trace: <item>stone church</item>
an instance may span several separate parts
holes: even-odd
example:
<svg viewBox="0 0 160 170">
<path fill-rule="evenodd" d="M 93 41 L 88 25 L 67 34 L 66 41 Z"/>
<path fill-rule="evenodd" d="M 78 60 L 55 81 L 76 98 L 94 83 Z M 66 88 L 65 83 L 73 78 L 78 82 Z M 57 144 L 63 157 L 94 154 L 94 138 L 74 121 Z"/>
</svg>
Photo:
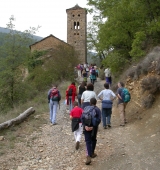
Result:
<svg viewBox="0 0 160 170">
<path fill-rule="evenodd" d="M 44 50 L 48 50 L 53 49 L 53 51 L 55 47 L 59 45 L 68 45 L 74 47 L 74 49 L 78 52 L 81 63 L 85 63 L 87 59 L 87 39 L 86 41 L 87 33 L 87 13 L 86 9 L 81 7 L 77 5 L 74 6 L 74 7 L 67 9 L 66 8 L 67 18 L 67 43 L 52 35 L 52 34 L 35 43 L 31 45 L 30 46 L 31 52 L 33 52 L 35 50 L 39 51 Z"/>
</svg>

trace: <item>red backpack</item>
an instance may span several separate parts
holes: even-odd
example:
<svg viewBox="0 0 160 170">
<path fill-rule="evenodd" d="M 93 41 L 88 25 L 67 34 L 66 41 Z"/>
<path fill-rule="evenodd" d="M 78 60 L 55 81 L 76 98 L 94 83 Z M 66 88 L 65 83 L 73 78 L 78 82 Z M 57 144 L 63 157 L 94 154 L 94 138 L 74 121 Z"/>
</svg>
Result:
<svg viewBox="0 0 160 170">
<path fill-rule="evenodd" d="M 60 99 L 60 97 L 59 92 L 57 88 L 54 88 L 51 90 L 50 97 L 52 100 L 53 101 L 59 101 Z"/>
</svg>

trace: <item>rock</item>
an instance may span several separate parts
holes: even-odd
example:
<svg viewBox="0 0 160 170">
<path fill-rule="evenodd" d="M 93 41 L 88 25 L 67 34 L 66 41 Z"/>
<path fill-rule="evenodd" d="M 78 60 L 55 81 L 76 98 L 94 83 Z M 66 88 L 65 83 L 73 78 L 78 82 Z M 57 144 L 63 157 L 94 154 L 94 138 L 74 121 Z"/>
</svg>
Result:
<svg viewBox="0 0 160 170">
<path fill-rule="evenodd" d="M 35 119 L 39 119 L 41 115 L 35 115 L 34 117 Z"/>
<path fill-rule="evenodd" d="M 155 134 L 154 134 L 150 137 L 155 137 L 157 135 Z"/>
<path fill-rule="evenodd" d="M 0 141 L 3 141 L 5 139 L 4 136 L 0 136 Z"/>
<path fill-rule="evenodd" d="M 26 170 L 28 168 L 25 166 L 18 166 L 17 170 Z"/>
</svg>

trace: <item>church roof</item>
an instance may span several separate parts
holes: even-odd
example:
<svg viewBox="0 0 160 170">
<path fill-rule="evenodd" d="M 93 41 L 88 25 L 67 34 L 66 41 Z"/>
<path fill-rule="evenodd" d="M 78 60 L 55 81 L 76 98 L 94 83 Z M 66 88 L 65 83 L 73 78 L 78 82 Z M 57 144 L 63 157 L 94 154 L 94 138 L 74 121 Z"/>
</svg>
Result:
<svg viewBox="0 0 160 170">
<path fill-rule="evenodd" d="M 67 45 L 71 46 L 71 45 L 60 39 L 51 34 L 50 35 L 42 39 L 41 40 L 34 43 L 29 46 L 31 50 L 31 46 L 32 46 L 40 42 L 41 42 L 50 37 L 57 39 L 63 43 L 67 44 Z"/>
<path fill-rule="evenodd" d="M 85 8 L 80 7 L 77 3 L 74 7 L 67 9 L 66 10 L 66 11 L 71 10 L 83 9 Z"/>
</svg>

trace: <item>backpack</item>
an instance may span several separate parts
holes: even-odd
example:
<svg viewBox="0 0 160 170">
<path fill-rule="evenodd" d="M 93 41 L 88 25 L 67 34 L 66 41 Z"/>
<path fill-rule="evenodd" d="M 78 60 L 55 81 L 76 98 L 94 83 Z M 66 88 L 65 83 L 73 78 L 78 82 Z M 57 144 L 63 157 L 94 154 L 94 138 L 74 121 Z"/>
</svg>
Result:
<svg viewBox="0 0 160 170">
<path fill-rule="evenodd" d="M 101 121 L 97 118 L 96 109 L 95 111 L 95 106 L 86 106 L 84 109 L 82 119 L 84 125 L 87 126 L 91 127 L 92 126 L 98 126 L 100 122 Z"/>
<path fill-rule="evenodd" d="M 71 88 L 69 88 L 68 92 L 68 96 L 72 96 L 73 92 L 73 89 Z"/>
<path fill-rule="evenodd" d="M 96 73 L 95 69 L 92 69 L 91 73 L 92 75 L 96 75 Z"/>
<path fill-rule="evenodd" d="M 51 91 L 51 93 L 50 97 L 52 100 L 53 101 L 60 101 L 61 99 L 60 94 L 59 96 L 59 92 L 57 88 L 53 88 Z"/>
<path fill-rule="evenodd" d="M 124 103 L 128 103 L 130 101 L 131 97 L 131 96 L 127 88 L 122 88 L 122 91 L 121 96 Z"/>
</svg>

